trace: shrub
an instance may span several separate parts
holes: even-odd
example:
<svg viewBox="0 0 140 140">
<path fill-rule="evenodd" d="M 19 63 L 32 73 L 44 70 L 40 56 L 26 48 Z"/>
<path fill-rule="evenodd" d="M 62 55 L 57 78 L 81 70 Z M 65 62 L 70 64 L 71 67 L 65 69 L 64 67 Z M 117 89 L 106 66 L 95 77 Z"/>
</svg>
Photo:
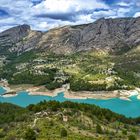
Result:
<svg viewBox="0 0 140 140">
<path fill-rule="evenodd" d="M 136 140 L 136 139 L 135 135 L 130 135 L 129 138 L 129 140 Z"/>
<path fill-rule="evenodd" d="M 127 130 L 122 130 L 122 134 L 127 135 Z"/>
<path fill-rule="evenodd" d="M 25 134 L 25 138 L 24 136 L 25 140 L 36 140 L 36 133 L 32 130 L 34 129 L 28 128 Z"/>
<path fill-rule="evenodd" d="M 100 134 L 104 133 L 103 132 L 101 127 L 98 123 L 96 127 L 96 132 Z"/>
<path fill-rule="evenodd" d="M 64 128 L 62 128 L 61 133 L 61 137 L 67 137 L 67 130 Z"/>
</svg>

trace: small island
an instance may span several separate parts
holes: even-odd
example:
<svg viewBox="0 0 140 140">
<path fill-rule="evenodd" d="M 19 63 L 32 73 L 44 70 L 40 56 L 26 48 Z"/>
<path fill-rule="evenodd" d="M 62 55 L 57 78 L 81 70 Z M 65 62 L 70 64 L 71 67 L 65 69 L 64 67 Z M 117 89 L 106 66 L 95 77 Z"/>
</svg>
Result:
<svg viewBox="0 0 140 140">
<path fill-rule="evenodd" d="M 19 95 L 15 92 L 13 91 L 12 91 L 11 92 L 7 92 L 1 95 L 3 97 L 11 97 Z"/>
</svg>

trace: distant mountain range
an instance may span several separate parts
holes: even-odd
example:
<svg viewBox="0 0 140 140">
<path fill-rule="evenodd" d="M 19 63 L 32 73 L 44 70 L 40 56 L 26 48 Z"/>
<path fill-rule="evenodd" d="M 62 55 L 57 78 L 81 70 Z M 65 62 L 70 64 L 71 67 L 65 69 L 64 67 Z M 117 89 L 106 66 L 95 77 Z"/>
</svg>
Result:
<svg viewBox="0 0 140 140">
<path fill-rule="evenodd" d="M 53 52 L 59 54 L 66 54 L 89 50 L 99 50 L 101 49 L 106 51 L 112 54 L 112 53 L 119 54 L 125 52 L 126 52 L 132 48 L 137 47 L 140 43 L 140 18 L 127 18 L 107 19 L 102 18 L 90 24 L 79 25 L 75 26 L 66 26 L 52 29 L 46 32 L 37 31 L 31 30 L 30 26 L 28 25 L 23 25 L 17 26 L 7 30 L 0 33 L 0 54 L 8 54 L 12 52 L 19 54 L 20 54 L 27 51 L 32 50 Z"/>
</svg>

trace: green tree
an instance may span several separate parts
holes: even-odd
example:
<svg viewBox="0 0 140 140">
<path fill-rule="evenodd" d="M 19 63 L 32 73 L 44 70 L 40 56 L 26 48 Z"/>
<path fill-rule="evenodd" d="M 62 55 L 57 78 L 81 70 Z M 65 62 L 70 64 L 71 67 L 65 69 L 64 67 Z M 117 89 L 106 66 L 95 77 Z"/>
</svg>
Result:
<svg viewBox="0 0 140 140">
<path fill-rule="evenodd" d="M 127 130 L 122 130 L 122 134 L 127 135 Z"/>
<path fill-rule="evenodd" d="M 137 140 L 135 136 L 136 135 L 130 135 L 129 138 L 129 140 Z"/>
<path fill-rule="evenodd" d="M 101 127 L 98 123 L 96 127 L 96 132 L 100 134 L 104 133 L 103 132 Z"/>
<path fill-rule="evenodd" d="M 61 133 L 61 137 L 67 137 L 67 130 L 64 128 L 62 128 Z"/>
<path fill-rule="evenodd" d="M 25 138 L 24 136 L 25 140 L 36 140 L 36 133 L 32 130 L 34 129 L 28 128 L 25 134 Z"/>
</svg>

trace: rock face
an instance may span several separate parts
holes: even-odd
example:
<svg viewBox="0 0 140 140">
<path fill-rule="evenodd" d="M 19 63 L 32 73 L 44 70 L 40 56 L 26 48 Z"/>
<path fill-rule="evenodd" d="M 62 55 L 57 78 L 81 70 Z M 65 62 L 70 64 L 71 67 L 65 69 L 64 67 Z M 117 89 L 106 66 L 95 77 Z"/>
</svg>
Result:
<svg viewBox="0 0 140 140">
<path fill-rule="evenodd" d="M 15 27 L 1 33 L 0 34 L 0 52 L 15 52 L 20 53 L 34 49 L 46 51 L 51 51 L 55 53 L 61 53 L 65 54 L 72 53 L 80 51 L 92 50 L 96 49 L 97 50 L 101 50 L 99 49 L 105 50 L 111 53 L 121 53 L 125 52 L 129 50 L 133 47 L 140 45 L 140 18 L 126 18 L 110 19 L 106 19 L 102 18 L 90 24 L 75 26 L 65 26 L 60 28 L 56 28 L 44 33 L 35 31 L 32 31 L 28 25 L 23 25 Z"/>
<path fill-rule="evenodd" d="M 38 42 L 39 37 L 41 37 L 42 32 L 33 31 L 31 30 L 29 25 L 19 25 L 21 26 L 17 26 L 7 30 L 1 33 L 0 34 L 0 54 L 9 54 L 11 52 L 16 52 L 17 54 L 20 53 L 33 49 L 35 44 Z"/>
</svg>

